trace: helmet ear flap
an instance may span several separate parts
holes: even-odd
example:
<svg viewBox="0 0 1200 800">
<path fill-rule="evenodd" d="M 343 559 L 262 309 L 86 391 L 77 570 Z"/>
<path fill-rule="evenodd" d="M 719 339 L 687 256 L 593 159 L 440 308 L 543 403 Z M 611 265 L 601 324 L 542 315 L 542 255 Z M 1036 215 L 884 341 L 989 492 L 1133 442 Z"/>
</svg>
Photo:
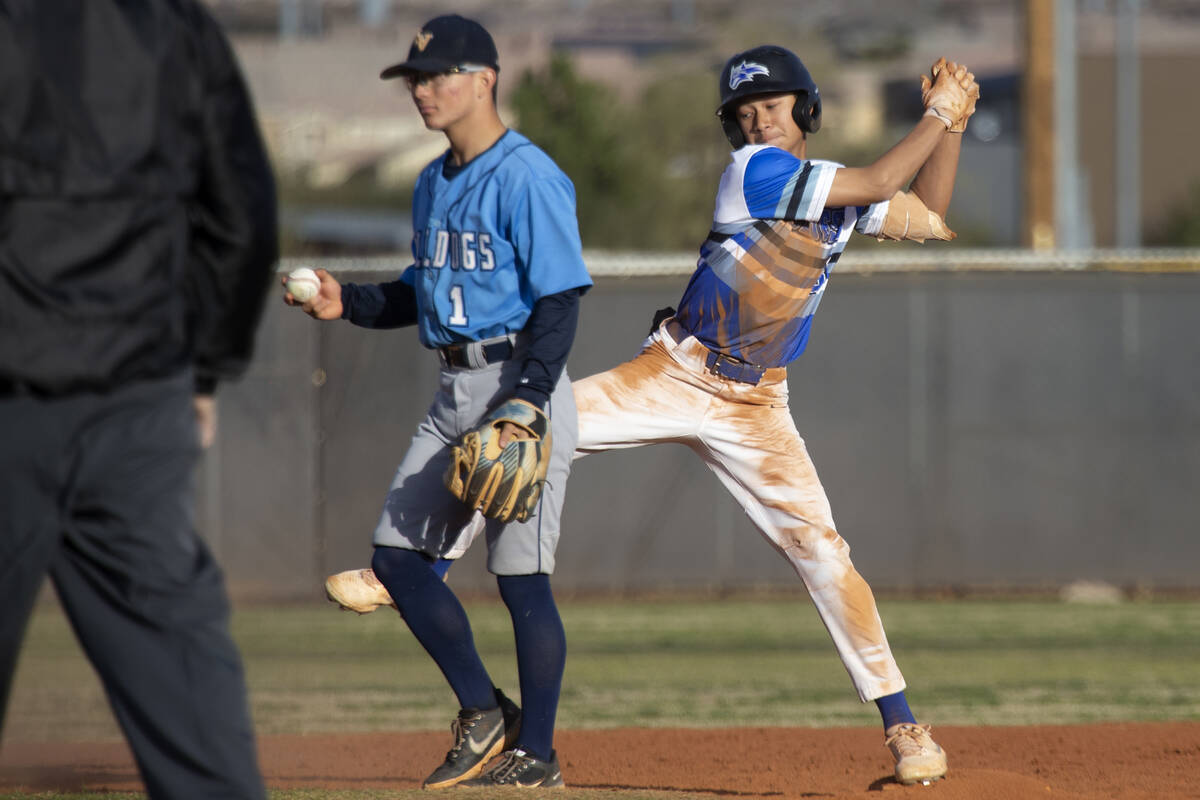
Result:
<svg viewBox="0 0 1200 800">
<path fill-rule="evenodd" d="M 793 118 L 797 125 L 806 133 L 815 133 L 820 129 L 821 121 L 821 105 L 819 95 L 813 97 L 806 92 L 799 92 L 796 96 L 796 101 L 793 107 Z"/>
<path fill-rule="evenodd" d="M 735 150 L 739 149 L 746 144 L 746 138 L 738 123 L 735 115 L 730 113 L 725 107 L 717 110 L 717 115 L 721 123 L 722 127 L 727 139 Z"/>
</svg>

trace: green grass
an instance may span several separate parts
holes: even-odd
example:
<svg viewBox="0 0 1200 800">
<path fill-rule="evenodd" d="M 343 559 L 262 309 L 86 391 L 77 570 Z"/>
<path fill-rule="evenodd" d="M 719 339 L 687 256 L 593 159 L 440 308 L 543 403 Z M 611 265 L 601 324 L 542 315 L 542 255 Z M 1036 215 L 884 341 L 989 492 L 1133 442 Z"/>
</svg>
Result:
<svg viewBox="0 0 1200 800">
<path fill-rule="evenodd" d="M 1200 603 L 1179 601 L 1095 605 L 971 599 L 950 601 L 884 600 L 879 604 L 892 646 L 910 684 L 907 697 L 918 716 L 941 725 L 1078 723 L 1126 720 L 1200 720 L 1200 684 L 1195 679 L 1200 656 Z M 561 728 L 764 725 L 854 726 L 879 724 L 873 705 L 860 703 L 807 596 L 789 598 L 562 602 L 561 611 L 568 637 L 568 663 L 558 720 Z M 387 730 L 446 730 L 456 705 L 440 674 L 393 610 L 386 609 L 361 617 L 314 605 L 279 608 L 241 608 L 234 617 L 234 632 L 244 656 L 256 726 L 260 734 Z M 59 611 L 50 607 L 34 614 L 18 670 L 4 736 L 12 740 L 42 741 L 120 738 L 98 683 Z M 518 696 L 510 621 L 499 600 L 468 603 L 477 643 L 496 683 Z M 383 797 L 383 793 L 273 791 L 274 800 Z M 681 795 L 637 793 L 638 800 Z M 99 795 L 39 795 L 79 800 Z"/>
<path fill-rule="evenodd" d="M 884 601 L 879 604 L 892 645 L 909 684 L 908 699 L 919 716 L 945 724 L 1075 723 L 1108 720 L 1200 720 L 1200 690 L 1194 665 L 1200 662 L 1200 602 L 1157 602 L 1091 605 L 1020 601 Z M 806 597 L 760 600 L 562 602 L 561 610 L 568 637 L 568 663 L 559 715 L 559 727 L 784 725 L 847 726 L 876 724 L 874 706 L 859 703 L 825 631 Z M 234 616 L 234 631 L 245 660 L 255 721 L 260 734 L 387 730 L 443 730 L 456 704 L 442 677 L 393 610 L 360 617 L 323 606 L 242 609 Z M 119 737 L 100 687 L 60 613 L 52 608 L 35 613 L 20 662 L 5 732 L 13 740 L 106 739 Z M 510 621 L 498 600 L 468 603 L 477 643 L 495 681 L 514 696 L 518 694 Z"/>
</svg>

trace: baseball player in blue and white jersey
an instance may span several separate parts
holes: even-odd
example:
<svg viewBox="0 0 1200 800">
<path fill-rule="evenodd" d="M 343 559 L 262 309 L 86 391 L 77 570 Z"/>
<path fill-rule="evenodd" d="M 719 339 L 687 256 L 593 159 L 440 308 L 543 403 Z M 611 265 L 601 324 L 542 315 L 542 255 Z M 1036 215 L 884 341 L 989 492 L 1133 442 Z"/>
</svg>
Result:
<svg viewBox="0 0 1200 800">
<path fill-rule="evenodd" d="M 828 500 L 789 410 L 785 366 L 805 352 L 814 316 L 833 270 L 853 231 L 886 239 L 952 239 L 943 221 L 953 187 L 963 129 L 979 90 L 967 69 L 940 60 L 923 82 L 926 115 L 908 135 L 870 166 L 857 168 L 807 158 L 807 135 L 819 129 L 821 105 L 817 87 L 798 57 L 781 47 L 763 46 L 733 56 L 722 71 L 719 117 L 735 152 L 719 183 L 711 230 L 701 247 L 699 261 L 678 305 L 652 331 L 637 358 L 575 384 L 580 433 L 576 456 L 661 442 L 685 443 L 705 461 L 770 543 L 794 567 L 807 588 L 862 701 L 875 700 L 883 717 L 886 743 L 896 761 L 895 775 L 903 783 L 934 781 L 947 773 L 946 755 L 913 716 L 904 697 L 905 682 L 890 650 L 871 590 L 850 561 L 848 545 L 837 532 Z"/>
<path fill-rule="evenodd" d="M 494 103 L 499 60 L 490 34 L 476 22 L 450 14 L 428 21 L 414 39 L 406 61 L 384 70 L 382 78 L 402 77 L 427 128 L 444 132 L 451 147 L 421 172 L 413 197 L 413 263 L 396 281 L 375 285 L 341 285 L 322 269 L 319 295 L 301 306 L 316 319 L 344 319 L 369 328 L 387 328 L 417 324 L 421 343 L 437 352 L 441 362 L 440 387 L 394 477 L 375 534 L 372 568 L 330 578 L 330 597 L 349 607 L 359 607 L 340 593 L 360 581 L 397 607 L 413 633 L 435 660 L 462 706 L 452 726 L 454 742 L 443 763 L 423 782 L 427 789 L 456 785 L 563 786 L 553 742 L 553 730 L 565 659 L 565 637 L 550 587 L 567 478 L 577 436 L 572 388 L 564 368 L 576 328 L 579 297 L 592 285 L 581 254 L 573 184 L 543 151 L 501 122 Z M 523 522 L 502 523 L 473 512 L 443 486 L 452 443 L 477 426 L 490 410 L 514 398 L 542 409 L 553 427 L 547 479 L 536 510 Z M 478 532 L 486 533 L 489 565 L 513 620 L 523 712 L 495 688 L 474 646 L 470 626 L 461 604 L 442 580 L 449 559 L 458 557 Z M 499 443 L 526 436 L 519 427 L 505 423 Z M 504 759 L 486 773 L 487 762 L 503 752 Z"/>
</svg>

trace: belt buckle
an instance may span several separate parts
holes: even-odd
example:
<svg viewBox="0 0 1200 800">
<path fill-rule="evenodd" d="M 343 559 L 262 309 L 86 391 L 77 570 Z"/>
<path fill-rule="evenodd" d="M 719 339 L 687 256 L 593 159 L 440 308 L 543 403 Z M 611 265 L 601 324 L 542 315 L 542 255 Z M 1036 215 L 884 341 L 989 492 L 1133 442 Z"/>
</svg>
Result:
<svg viewBox="0 0 1200 800">
<path fill-rule="evenodd" d="M 708 370 L 714 376 L 752 385 L 757 385 L 765 372 L 765 368 L 724 354 L 710 351 Z M 754 380 L 748 379 L 752 375 Z"/>
<path fill-rule="evenodd" d="M 458 367 L 465 365 L 466 361 L 464 354 L 464 346 L 460 344 L 451 344 L 445 346 L 441 349 L 443 358 L 447 366 Z"/>
<path fill-rule="evenodd" d="M 736 367 L 739 362 L 735 359 L 725 354 L 713 351 L 710 351 L 710 355 L 708 361 L 708 372 L 716 377 L 733 378 L 733 375 L 727 375 L 723 367 Z"/>
</svg>

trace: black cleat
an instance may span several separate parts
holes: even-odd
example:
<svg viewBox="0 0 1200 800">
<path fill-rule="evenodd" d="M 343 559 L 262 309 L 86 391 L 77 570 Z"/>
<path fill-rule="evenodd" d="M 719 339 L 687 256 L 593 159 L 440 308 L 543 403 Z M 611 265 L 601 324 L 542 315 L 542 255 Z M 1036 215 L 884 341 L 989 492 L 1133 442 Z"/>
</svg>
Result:
<svg viewBox="0 0 1200 800">
<path fill-rule="evenodd" d="M 490 760 L 515 744 L 520 729 L 521 709 L 499 689 L 492 686 L 499 707 L 487 710 L 471 709 L 462 709 L 451 727 L 455 741 L 444 762 L 423 782 L 423 788 L 431 789 L 446 788 L 479 775 Z"/>
<path fill-rule="evenodd" d="M 561 788 L 565 786 L 556 752 L 552 751 L 550 762 L 543 761 L 517 748 L 505 752 L 501 761 L 494 767 L 479 777 L 462 782 L 461 786 L 474 787 Z"/>
<path fill-rule="evenodd" d="M 505 721 L 502 709 L 498 707 L 484 711 L 472 708 L 462 709 L 450 727 L 454 735 L 454 745 L 447 753 L 444 762 L 423 782 L 423 788 L 430 789 L 446 788 L 479 775 L 488 761 L 503 751 L 505 740 Z"/>
</svg>

